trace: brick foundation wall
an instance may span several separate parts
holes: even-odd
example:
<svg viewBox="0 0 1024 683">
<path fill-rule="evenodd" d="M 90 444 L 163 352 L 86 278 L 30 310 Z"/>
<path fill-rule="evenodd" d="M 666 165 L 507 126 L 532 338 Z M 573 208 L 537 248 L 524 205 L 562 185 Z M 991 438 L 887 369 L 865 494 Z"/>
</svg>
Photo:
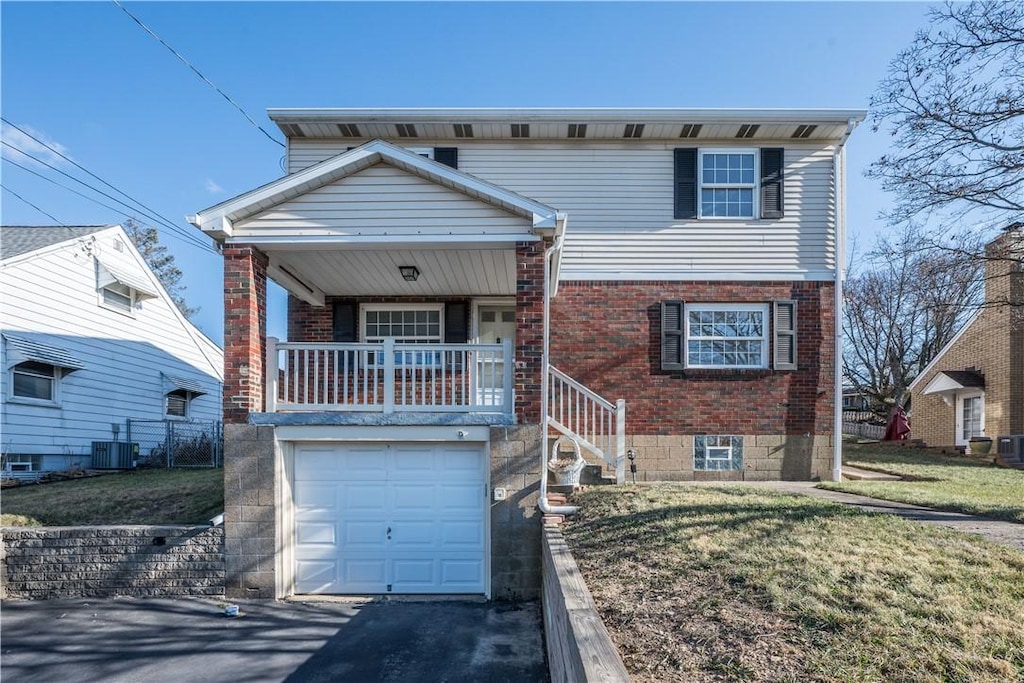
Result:
<svg viewBox="0 0 1024 683">
<path fill-rule="evenodd" d="M 108 527 L 6 528 L 2 530 L 3 556 L 3 598 L 48 599 L 77 597 L 146 596 L 223 596 L 224 590 L 223 528 L 218 527 L 144 526 Z"/>
<path fill-rule="evenodd" d="M 223 249 L 225 310 L 224 319 L 224 352 L 223 419 L 225 423 L 241 423 L 246 421 L 249 413 L 262 411 L 264 403 L 263 381 L 266 343 L 266 293 L 268 256 L 252 247 L 225 244 Z"/>
<path fill-rule="evenodd" d="M 738 477 L 799 479 L 826 478 L 830 472 L 834 395 L 834 286 L 828 282 L 623 282 L 563 282 L 552 304 L 551 358 L 554 365 L 609 400 L 624 398 L 627 403 L 627 432 L 640 459 L 659 462 L 646 467 L 648 472 L 662 472 L 665 478 L 693 478 L 692 437 L 696 434 L 745 436 L 745 448 L 769 448 L 755 445 L 757 439 L 786 437 L 770 452 L 751 451 L 773 462 L 736 473 L 699 473 L 695 476 L 725 479 Z M 763 303 L 791 299 L 797 301 L 797 371 L 755 370 L 689 370 L 669 372 L 661 370 L 661 301 L 672 299 L 693 303 Z M 671 458 L 643 453 L 646 448 L 675 448 Z M 650 443 L 642 437 L 671 437 L 672 443 Z"/>
</svg>

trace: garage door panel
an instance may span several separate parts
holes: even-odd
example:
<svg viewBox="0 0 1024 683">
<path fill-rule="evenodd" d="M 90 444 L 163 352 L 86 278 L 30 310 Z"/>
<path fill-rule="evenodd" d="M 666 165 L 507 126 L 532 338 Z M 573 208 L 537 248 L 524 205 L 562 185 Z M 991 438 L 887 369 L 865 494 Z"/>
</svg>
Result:
<svg viewBox="0 0 1024 683">
<path fill-rule="evenodd" d="M 367 444 L 338 443 L 327 446 L 296 446 L 295 480 L 295 522 L 296 591 L 303 593 L 481 593 L 485 590 L 487 460 L 481 444 L 452 443 L 396 444 L 375 443 Z"/>
<path fill-rule="evenodd" d="M 312 522 L 314 521 L 298 521 L 296 524 L 296 542 L 303 545 L 328 545 L 332 546 L 336 545 L 335 525 L 334 521 Z"/>
</svg>

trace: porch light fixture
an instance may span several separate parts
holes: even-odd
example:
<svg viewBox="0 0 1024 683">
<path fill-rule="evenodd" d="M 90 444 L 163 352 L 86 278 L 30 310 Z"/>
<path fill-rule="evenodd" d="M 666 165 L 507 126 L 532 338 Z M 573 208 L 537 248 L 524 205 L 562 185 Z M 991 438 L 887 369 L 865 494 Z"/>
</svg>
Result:
<svg viewBox="0 0 1024 683">
<path fill-rule="evenodd" d="M 420 272 L 416 266 L 410 265 L 405 266 L 399 266 L 400 272 L 404 280 L 412 282 L 418 280 Z"/>
</svg>

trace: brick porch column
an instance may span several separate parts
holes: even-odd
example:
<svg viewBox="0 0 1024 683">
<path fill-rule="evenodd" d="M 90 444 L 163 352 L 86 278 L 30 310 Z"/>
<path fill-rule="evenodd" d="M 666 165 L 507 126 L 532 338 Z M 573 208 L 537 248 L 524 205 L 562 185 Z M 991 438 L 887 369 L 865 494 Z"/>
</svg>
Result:
<svg viewBox="0 0 1024 683">
<path fill-rule="evenodd" d="M 516 292 L 515 411 L 520 424 L 543 424 L 541 413 L 541 385 L 543 369 L 543 309 L 544 275 L 544 251 L 551 245 L 551 240 L 545 239 L 537 242 L 517 243 L 516 250 L 517 274 Z"/>
<path fill-rule="evenodd" d="M 223 249 L 224 263 L 224 289 L 225 295 L 223 417 L 225 423 L 245 423 L 250 412 L 261 412 L 264 405 L 264 366 L 266 335 L 266 271 L 269 258 L 256 248 L 242 245 L 225 245 Z"/>
</svg>

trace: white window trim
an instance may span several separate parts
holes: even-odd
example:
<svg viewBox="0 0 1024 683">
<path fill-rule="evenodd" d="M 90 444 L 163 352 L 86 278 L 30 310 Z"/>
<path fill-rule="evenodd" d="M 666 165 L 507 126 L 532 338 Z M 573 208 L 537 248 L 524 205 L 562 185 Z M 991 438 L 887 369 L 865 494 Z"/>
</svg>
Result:
<svg viewBox="0 0 1024 683">
<path fill-rule="evenodd" d="M 192 401 L 200 395 L 187 390 L 175 389 L 164 394 L 163 409 L 163 415 L 164 419 L 182 421 L 186 421 L 190 419 Z M 185 395 L 185 408 L 184 415 L 172 415 L 167 412 L 167 400 L 169 396 L 178 391 L 184 391 Z"/>
<path fill-rule="evenodd" d="M 739 369 L 768 369 L 768 347 L 771 334 L 769 312 L 770 308 L 769 304 L 752 303 L 748 304 L 733 304 L 685 302 L 683 312 L 684 316 L 683 327 L 684 332 L 683 345 L 684 367 L 694 369 L 730 370 Z M 707 365 L 691 364 L 689 358 L 690 325 L 689 320 L 689 313 L 693 310 L 719 312 L 717 311 L 761 311 L 763 316 L 763 330 L 761 350 L 761 362 L 757 365 Z"/>
<path fill-rule="evenodd" d="M 97 289 L 98 305 L 102 308 L 123 315 L 134 318 L 136 317 L 136 307 L 140 302 L 135 288 L 127 287 L 130 293 L 131 303 L 128 311 L 112 305 L 107 302 L 104 297 L 104 292 L 109 286 L 102 286 Z"/>
<path fill-rule="evenodd" d="M 360 341 L 370 343 L 366 333 L 367 313 L 371 311 L 400 311 L 423 310 L 439 312 L 439 343 L 444 343 L 444 331 L 445 327 L 444 312 L 444 303 L 411 303 L 407 304 L 397 303 L 367 303 L 359 305 L 359 315 L 360 321 L 358 335 Z"/>
<path fill-rule="evenodd" d="M 11 367 L 8 373 L 9 386 L 8 397 L 8 402 L 47 407 L 59 407 L 61 396 L 61 382 L 63 375 L 63 370 L 60 366 L 50 365 L 53 369 L 52 383 L 52 399 L 42 399 L 16 395 L 14 387 L 14 378 L 17 366 L 16 365 Z M 39 376 L 38 373 L 24 373 Z"/>
<path fill-rule="evenodd" d="M 470 339 L 472 343 L 479 343 L 479 315 L 481 307 L 504 306 L 508 306 L 515 307 L 516 303 L 515 297 L 480 297 L 471 300 Z"/>
<path fill-rule="evenodd" d="M 760 213 L 759 201 L 760 195 L 760 149 L 755 147 L 739 148 L 720 148 L 708 147 L 706 148 L 698 148 L 697 181 L 696 196 L 698 219 L 730 221 L 743 221 L 756 220 Z M 703 181 L 704 159 L 705 154 L 751 154 L 754 160 L 753 175 L 754 179 L 752 184 L 726 184 L 712 183 L 707 185 L 707 189 L 727 189 L 731 188 L 752 189 L 752 214 L 748 216 L 705 216 L 703 212 L 702 190 L 706 188 Z"/>
</svg>

